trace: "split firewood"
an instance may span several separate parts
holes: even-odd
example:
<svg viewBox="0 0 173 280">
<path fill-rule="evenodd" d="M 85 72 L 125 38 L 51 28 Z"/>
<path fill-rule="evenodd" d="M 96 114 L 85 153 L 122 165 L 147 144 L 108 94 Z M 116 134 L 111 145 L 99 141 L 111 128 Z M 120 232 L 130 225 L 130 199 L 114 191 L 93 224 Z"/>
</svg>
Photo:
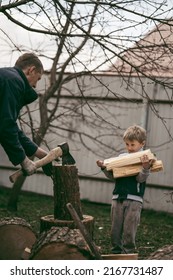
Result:
<svg viewBox="0 0 173 280">
<path fill-rule="evenodd" d="M 104 160 L 104 164 L 106 167 L 107 171 L 111 171 L 112 170 L 114 178 L 124 177 L 131 176 L 138 174 L 142 169 L 142 165 L 141 158 L 142 156 L 147 155 L 149 159 L 149 160 L 153 160 L 153 162 L 150 171 L 153 172 L 158 172 L 163 170 L 163 164 L 161 160 L 157 160 L 156 156 L 149 149 L 143 151 L 127 154 L 123 156 L 116 157 L 107 159 Z"/>
<path fill-rule="evenodd" d="M 142 164 L 133 164 L 135 165 L 131 165 L 119 167 L 113 167 L 112 172 L 113 170 L 113 177 L 116 178 L 131 176 L 137 175 L 142 169 Z M 150 171 L 153 172 L 158 172 L 163 170 L 163 164 L 161 160 L 156 160 L 152 165 Z"/>
<path fill-rule="evenodd" d="M 142 151 L 133 153 L 132 153 L 122 156 L 106 159 L 104 161 L 104 165 L 105 165 L 107 170 L 109 171 L 115 169 L 113 168 L 121 167 L 138 164 L 141 164 L 141 158 L 143 155 L 147 155 L 149 159 L 150 160 L 154 160 L 156 161 L 157 159 L 153 153 L 151 153 L 150 149 Z"/>
</svg>

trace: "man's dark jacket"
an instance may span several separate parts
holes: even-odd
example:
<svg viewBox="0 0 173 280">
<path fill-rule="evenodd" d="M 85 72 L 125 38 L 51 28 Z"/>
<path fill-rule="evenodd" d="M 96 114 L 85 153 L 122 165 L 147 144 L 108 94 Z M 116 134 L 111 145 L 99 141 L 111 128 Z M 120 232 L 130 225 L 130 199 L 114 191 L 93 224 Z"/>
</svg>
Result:
<svg viewBox="0 0 173 280">
<path fill-rule="evenodd" d="M 38 98 L 38 96 L 34 89 L 31 87 L 25 75 L 22 70 L 17 67 L 8 67 L 6 68 L 0 68 L 0 144 L 1 144 L 13 165 L 17 165 L 21 163 L 24 159 L 26 155 L 29 157 L 33 155 L 37 151 L 38 146 L 34 143 L 20 130 L 18 126 L 17 121 L 20 111 L 22 107 L 32 102 Z"/>
</svg>

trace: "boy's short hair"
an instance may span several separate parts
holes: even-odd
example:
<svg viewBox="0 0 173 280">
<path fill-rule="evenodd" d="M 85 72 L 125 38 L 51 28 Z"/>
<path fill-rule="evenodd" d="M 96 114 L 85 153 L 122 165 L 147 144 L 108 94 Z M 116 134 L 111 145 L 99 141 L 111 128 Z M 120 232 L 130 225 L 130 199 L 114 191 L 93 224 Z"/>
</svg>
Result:
<svg viewBox="0 0 173 280">
<path fill-rule="evenodd" d="M 16 66 L 22 69 L 23 70 L 30 66 L 35 66 L 38 71 L 41 72 L 43 71 L 43 67 L 42 63 L 36 55 L 37 54 L 31 53 L 26 53 L 22 55 L 17 59 L 17 60 L 15 64 L 15 66 Z"/>
<path fill-rule="evenodd" d="M 123 139 L 124 141 L 128 140 L 131 141 L 136 140 L 140 143 L 143 143 L 141 142 L 146 141 L 146 130 L 142 127 L 137 125 L 133 125 L 133 126 L 128 127 L 126 131 L 124 132 Z"/>
</svg>

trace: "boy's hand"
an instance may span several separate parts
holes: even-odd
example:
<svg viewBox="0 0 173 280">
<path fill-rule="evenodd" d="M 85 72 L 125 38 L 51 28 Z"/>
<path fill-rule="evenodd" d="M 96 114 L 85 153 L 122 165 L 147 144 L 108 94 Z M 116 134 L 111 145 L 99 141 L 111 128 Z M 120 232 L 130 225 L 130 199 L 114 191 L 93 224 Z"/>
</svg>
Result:
<svg viewBox="0 0 173 280">
<path fill-rule="evenodd" d="M 99 167 L 104 169 L 106 166 L 105 166 L 103 161 L 101 160 L 97 160 L 96 162 L 98 166 Z"/>
<path fill-rule="evenodd" d="M 150 161 L 147 155 L 143 155 L 141 158 L 142 166 L 144 169 L 150 169 L 152 165 L 152 163 L 155 161 L 151 159 Z"/>
</svg>

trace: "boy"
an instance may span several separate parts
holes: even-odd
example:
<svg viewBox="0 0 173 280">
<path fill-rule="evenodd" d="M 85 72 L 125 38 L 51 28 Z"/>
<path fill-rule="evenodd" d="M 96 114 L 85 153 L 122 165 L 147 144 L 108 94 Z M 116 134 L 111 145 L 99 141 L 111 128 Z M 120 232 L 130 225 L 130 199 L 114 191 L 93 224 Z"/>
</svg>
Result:
<svg viewBox="0 0 173 280">
<path fill-rule="evenodd" d="M 141 158 L 142 166 L 142 171 L 138 175 L 119 178 L 115 179 L 113 178 L 112 171 L 108 171 L 105 169 L 104 162 L 100 160 L 97 161 L 97 165 L 101 168 L 104 173 L 109 179 L 113 179 L 115 180 L 115 187 L 113 191 L 112 203 L 111 210 L 111 218 L 112 222 L 111 231 L 112 254 L 131 253 L 136 253 L 136 248 L 135 241 L 138 224 L 139 224 L 145 188 L 146 180 L 150 173 L 150 168 L 152 164 L 152 160 L 149 160 L 147 155 L 145 155 Z M 133 125 L 128 128 L 125 132 L 123 137 L 126 147 L 128 153 L 132 153 L 142 151 L 146 142 L 146 131 L 141 126 Z M 126 153 L 119 155 L 119 156 L 128 155 Z"/>
</svg>

